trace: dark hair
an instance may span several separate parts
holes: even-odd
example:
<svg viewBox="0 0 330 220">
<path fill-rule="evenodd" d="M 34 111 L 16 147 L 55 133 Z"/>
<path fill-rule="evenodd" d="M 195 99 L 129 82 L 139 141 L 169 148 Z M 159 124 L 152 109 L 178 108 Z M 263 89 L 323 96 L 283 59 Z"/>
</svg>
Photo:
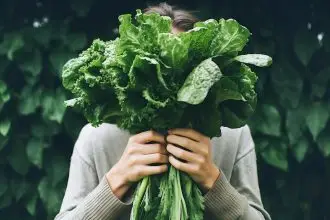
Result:
<svg viewBox="0 0 330 220">
<path fill-rule="evenodd" d="M 171 18 L 173 27 L 180 29 L 184 31 L 187 31 L 193 28 L 194 24 L 199 20 L 198 18 L 194 16 L 192 12 L 186 10 L 180 9 L 174 6 L 172 6 L 166 3 L 160 3 L 160 4 L 147 7 L 148 8 L 144 9 L 144 13 L 157 13 L 161 15 L 162 16 L 167 16 Z"/>
</svg>

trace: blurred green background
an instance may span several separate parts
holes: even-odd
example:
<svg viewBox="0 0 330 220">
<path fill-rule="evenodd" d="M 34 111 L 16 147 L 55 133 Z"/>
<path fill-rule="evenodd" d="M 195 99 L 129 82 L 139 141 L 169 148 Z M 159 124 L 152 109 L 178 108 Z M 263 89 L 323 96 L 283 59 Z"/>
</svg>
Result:
<svg viewBox="0 0 330 220">
<path fill-rule="evenodd" d="M 118 23 L 117 16 L 146 6 L 146 1 L 72 0 L 68 1 L 60 0 L 0 0 L 0 219 L 27 219 L 53 219 L 59 208 L 64 192 L 68 175 L 69 161 L 74 142 L 82 126 L 86 123 L 80 114 L 65 109 L 62 102 L 71 97 L 61 86 L 60 74 L 63 64 L 89 45 L 94 38 L 112 39 L 116 36 Z M 183 0 L 168 2 L 197 11 L 201 19 L 226 17 L 234 18 L 250 29 L 253 34 L 246 52 L 270 54 L 274 59 L 274 65 L 267 69 L 257 69 L 259 80 L 257 88 L 259 95 L 259 102 L 257 111 L 250 122 L 258 154 L 259 178 L 264 204 L 274 220 L 323 220 L 330 219 L 330 120 L 330 2 L 326 0 L 293 0 L 289 1 L 253 0 L 249 1 L 239 0 Z"/>
</svg>

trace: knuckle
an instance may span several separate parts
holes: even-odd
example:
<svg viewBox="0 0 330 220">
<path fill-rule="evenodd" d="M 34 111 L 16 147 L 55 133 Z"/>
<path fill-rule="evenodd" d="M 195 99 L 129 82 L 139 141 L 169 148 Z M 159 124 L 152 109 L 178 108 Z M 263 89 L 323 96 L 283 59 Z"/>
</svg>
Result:
<svg viewBox="0 0 330 220">
<path fill-rule="evenodd" d="M 207 142 L 208 137 L 202 135 L 198 135 L 198 137 L 201 143 L 202 142 Z"/>
<path fill-rule="evenodd" d="M 193 170 L 194 173 L 198 173 L 201 172 L 203 168 L 202 165 L 199 164 L 195 166 Z"/>
<path fill-rule="evenodd" d="M 137 168 L 136 171 L 136 176 L 138 177 L 142 177 L 144 172 L 143 171 L 141 168 Z"/>
<path fill-rule="evenodd" d="M 198 158 L 199 164 L 203 164 L 206 163 L 206 158 L 202 156 L 203 157 L 200 157 Z"/>
<path fill-rule="evenodd" d="M 162 150 L 162 146 L 160 144 L 156 144 L 155 147 L 157 152 L 161 152 Z"/>
<path fill-rule="evenodd" d="M 154 156 L 156 157 L 156 161 L 159 161 L 157 162 L 162 161 L 162 157 L 163 159 L 162 154 L 158 153 Z"/>
<path fill-rule="evenodd" d="M 130 137 L 128 142 L 130 143 L 134 143 L 136 141 L 136 137 L 134 136 L 132 136 Z"/>
<path fill-rule="evenodd" d="M 178 152 L 178 157 L 180 158 L 184 158 L 186 156 L 185 151 L 180 149 Z"/>
<path fill-rule="evenodd" d="M 156 170 L 157 173 L 162 173 L 164 171 L 164 167 L 163 166 L 159 166 Z"/>
<path fill-rule="evenodd" d="M 149 139 L 150 138 L 151 138 L 155 136 L 155 131 L 151 130 L 152 131 L 149 131 L 147 135 Z"/>
<path fill-rule="evenodd" d="M 182 167 L 181 163 L 176 163 L 175 166 L 177 169 L 182 169 Z"/>
<path fill-rule="evenodd" d="M 133 146 L 129 146 L 127 150 L 127 154 L 129 154 L 129 155 L 134 153 L 134 147 Z"/>
<path fill-rule="evenodd" d="M 208 149 L 206 148 L 205 147 L 202 151 L 202 155 L 207 156 L 209 153 Z"/>
<path fill-rule="evenodd" d="M 132 156 L 131 158 L 130 156 L 130 161 L 131 165 L 136 165 L 137 164 L 138 158 L 134 156 Z"/>
<path fill-rule="evenodd" d="M 203 141 L 209 146 L 211 145 L 211 139 L 208 137 L 203 137 Z"/>
</svg>

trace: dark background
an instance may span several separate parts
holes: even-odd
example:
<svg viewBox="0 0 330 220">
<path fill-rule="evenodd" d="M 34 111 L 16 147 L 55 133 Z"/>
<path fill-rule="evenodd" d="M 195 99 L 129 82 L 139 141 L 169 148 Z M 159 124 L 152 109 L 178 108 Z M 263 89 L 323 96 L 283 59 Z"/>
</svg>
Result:
<svg viewBox="0 0 330 220">
<path fill-rule="evenodd" d="M 121 14 L 134 12 L 136 8 L 145 8 L 146 2 L 141 0 L 131 1 L 87 0 L 42 0 L 38 1 L 22 0 L 0 0 L 0 219 L 52 219 L 59 209 L 66 185 L 70 157 L 74 143 L 81 128 L 86 123 L 80 114 L 65 109 L 62 102 L 71 97 L 61 86 L 60 75 L 63 64 L 88 46 L 95 37 L 105 40 L 113 39 L 116 35 L 117 17 Z M 274 220 L 323 220 L 330 219 L 330 99 L 330 2 L 326 0 L 294 0 L 290 1 L 258 0 L 215 0 L 168 1 L 187 9 L 198 10 L 197 14 L 201 19 L 214 18 L 235 18 L 253 33 L 246 52 L 268 54 L 274 58 L 274 65 L 267 69 L 257 69 L 259 80 L 257 88 L 259 96 L 258 109 L 250 122 L 258 154 L 259 178 L 264 205 Z"/>
</svg>

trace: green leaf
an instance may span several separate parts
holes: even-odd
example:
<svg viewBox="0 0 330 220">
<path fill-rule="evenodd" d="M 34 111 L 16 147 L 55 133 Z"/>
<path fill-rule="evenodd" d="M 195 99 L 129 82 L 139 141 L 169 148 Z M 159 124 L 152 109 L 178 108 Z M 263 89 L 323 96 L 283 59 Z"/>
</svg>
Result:
<svg viewBox="0 0 330 220">
<path fill-rule="evenodd" d="M 329 133 L 330 129 L 328 126 L 328 129 L 326 129 L 320 133 L 319 137 L 317 139 L 317 143 L 318 147 L 324 156 L 325 157 L 329 157 L 330 155 L 330 138 Z"/>
<path fill-rule="evenodd" d="M 136 26 L 132 24 L 132 17 L 130 14 L 126 14 L 124 15 L 120 15 L 119 18 L 120 23 L 119 30 L 119 34 L 121 38 L 120 41 L 124 44 L 121 46 L 125 46 L 125 44 L 130 45 L 139 45 L 139 37 L 138 39 L 139 34 L 139 30 Z"/>
<path fill-rule="evenodd" d="M 66 51 L 54 51 L 50 54 L 49 58 L 50 62 L 56 73 L 55 75 L 56 75 L 60 76 L 62 72 L 62 69 L 65 63 L 76 54 Z"/>
<path fill-rule="evenodd" d="M 34 113 L 39 106 L 40 106 L 40 102 L 42 91 L 40 88 L 34 91 L 30 86 L 26 86 L 22 91 L 18 108 L 20 114 L 24 115 L 28 115 Z"/>
<path fill-rule="evenodd" d="M 47 177 L 44 177 L 40 182 L 38 186 L 38 189 L 39 195 L 49 215 L 55 214 L 57 213 L 60 207 L 62 201 L 63 193 L 58 192 L 54 187 L 51 187 L 51 183 Z"/>
<path fill-rule="evenodd" d="M 5 136 L 0 135 L 0 151 L 5 147 L 8 142 L 9 138 L 7 137 L 3 137 Z"/>
<path fill-rule="evenodd" d="M 318 50 L 320 46 L 319 42 L 318 42 L 316 34 L 315 35 L 310 31 L 306 30 L 302 30 L 297 32 L 294 40 L 294 50 L 298 58 L 301 62 L 303 65 L 307 66 L 316 50 Z"/>
<path fill-rule="evenodd" d="M 71 51 L 76 51 L 81 50 L 86 46 L 87 42 L 87 38 L 85 34 L 83 33 L 70 33 L 65 39 L 65 44 L 69 47 Z"/>
<path fill-rule="evenodd" d="M 216 82 L 220 80 L 222 74 L 219 67 L 210 59 L 204 61 L 200 64 L 189 74 L 180 90 L 178 91 L 177 100 L 180 101 L 195 105 L 203 102 L 208 93 L 210 89 Z"/>
<path fill-rule="evenodd" d="M 204 60 L 210 57 L 211 55 L 210 43 L 214 38 L 215 37 L 217 28 L 219 25 L 217 21 L 213 19 L 211 19 L 204 21 L 195 23 L 195 27 L 192 29 L 188 31 L 180 33 L 178 35 L 188 47 L 189 51 L 189 57 L 191 57 L 191 59 L 198 60 Z"/>
<path fill-rule="evenodd" d="M 307 114 L 306 121 L 307 126 L 312 135 L 314 140 L 316 140 L 319 134 L 325 127 L 330 116 L 329 106 L 325 103 L 313 103 L 310 107 Z"/>
<path fill-rule="evenodd" d="M 158 84 L 160 85 L 167 90 L 168 90 L 168 86 L 165 81 L 162 74 L 160 65 L 156 59 L 148 58 L 149 57 L 139 56 L 137 55 L 134 60 L 131 67 L 129 72 L 128 75 L 131 87 L 137 89 L 139 88 L 142 89 L 146 87 L 146 85 Z"/>
<path fill-rule="evenodd" d="M 240 90 L 238 84 L 235 82 L 229 77 L 222 77 L 214 86 L 216 92 L 216 103 L 219 103 L 226 100 L 237 100 L 246 101 L 246 100 L 239 90 Z"/>
<path fill-rule="evenodd" d="M 179 69 L 183 68 L 186 64 L 188 60 L 188 45 L 183 42 L 179 37 L 173 34 L 169 33 L 163 33 L 159 35 L 159 39 L 158 39 L 162 53 L 161 51 L 161 57 L 165 64 L 173 68 Z"/>
<path fill-rule="evenodd" d="M 258 148 L 262 149 L 261 154 L 262 158 L 269 164 L 275 167 L 284 171 L 288 171 L 288 169 L 287 148 L 285 144 L 280 141 L 276 140 L 263 139 L 263 140 L 256 144 L 260 146 Z"/>
<path fill-rule="evenodd" d="M 290 64 L 286 62 L 282 63 L 276 63 L 273 67 L 271 71 L 271 77 L 273 86 L 275 91 L 279 97 L 281 102 L 282 106 L 286 108 L 289 107 L 294 108 L 298 106 L 300 98 L 302 93 L 303 85 L 303 81 L 300 75 Z"/>
<path fill-rule="evenodd" d="M 312 81 L 312 95 L 313 95 L 319 98 L 322 98 L 325 94 L 328 88 L 328 86 L 327 86 L 330 80 L 330 67 L 326 68 L 321 71 L 315 76 L 313 76 Z"/>
<path fill-rule="evenodd" d="M 50 93 L 46 92 L 43 94 L 41 104 L 43 108 L 43 117 L 44 117 L 49 120 L 59 122 L 57 123 L 62 123 L 66 108 L 65 107 L 64 102 L 66 99 L 66 97 L 62 89 L 57 89 L 55 94 Z"/>
<path fill-rule="evenodd" d="M 330 38 L 329 31 L 328 33 L 324 35 L 323 42 L 324 47 L 326 52 L 330 53 Z"/>
<path fill-rule="evenodd" d="M 67 62 L 63 59 L 58 63 L 58 65 L 56 60 L 52 61 L 55 69 L 57 68 L 58 73 L 62 73 L 62 82 L 64 87 L 69 90 L 74 91 L 76 88 L 76 83 L 78 79 L 82 77 L 82 75 L 79 70 L 84 66 L 85 66 L 87 62 L 91 59 L 87 56 L 79 56 L 79 57 L 72 59 L 68 60 Z M 63 72 L 62 69 L 62 61 L 67 63 L 65 63 L 63 67 Z"/>
<path fill-rule="evenodd" d="M 8 188 L 8 181 L 6 177 L 4 175 L 4 171 L 5 170 L 1 169 L 0 176 L 0 198 L 5 194 Z"/>
<path fill-rule="evenodd" d="M 218 106 L 214 103 L 212 99 L 206 99 L 203 105 L 200 105 L 197 107 L 199 111 L 195 110 L 193 114 L 193 115 L 198 116 L 195 118 L 199 118 L 198 122 L 194 129 L 198 131 L 203 131 L 203 134 L 209 137 L 218 137 L 222 134 L 220 129 L 222 125 L 222 116 L 219 110 L 218 111 Z M 205 114 L 205 111 L 207 111 L 207 114 Z"/>
<path fill-rule="evenodd" d="M 19 201 L 25 194 L 29 192 L 30 186 L 31 185 L 29 181 L 28 183 L 27 180 L 23 178 L 13 178 L 10 180 L 10 184 L 13 194 L 15 195 L 16 201 Z"/>
<path fill-rule="evenodd" d="M 0 111 L 1 111 L 5 104 L 6 103 L 10 100 L 10 94 L 7 87 L 6 83 L 0 80 Z"/>
<path fill-rule="evenodd" d="M 42 168 L 43 158 L 44 145 L 41 139 L 33 138 L 29 140 L 29 141 L 26 148 L 27 155 L 30 162 L 35 165 L 40 169 Z"/>
<path fill-rule="evenodd" d="M 74 98 L 72 99 L 66 100 L 64 103 L 65 106 L 68 107 L 73 107 L 77 105 L 81 100 L 81 98 Z"/>
<path fill-rule="evenodd" d="M 244 48 L 247 43 L 250 36 L 250 34 L 249 30 L 245 27 L 239 24 L 236 20 L 230 19 L 226 20 L 224 19 L 220 19 L 219 22 L 219 27 L 217 35 L 215 37 L 212 42 L 210 46 L 211 51 L 211 55 L 214 56 L 225 54 L 227 53 L 231 54 L 239 52 Z"/>
<path fill-rule="evenodd" d="M 169 99 L 164 100 L 166 101 L 161 101 L 154 99 L 149 91 L 150 90 L 145 90 L 142 92 L 142 96 L 151 104 L 158 107 L 163 108 L 168 104 Z"/>
<path fill-rule="evenodd" d="M 167 33 L 171 32 L 172 28 L 172 21 L 170 17 L 166 16 L 160 16 L 159 14 L 155 13 L 148 13 L 150 14 L 142 13 L 143 12 L 139 9 L 137 9 L 135 18 L 138 23 L 142 26 L 145 24 L 149 25 L 156 29 L 158 33 Z"/>
<path fill-rule="evenodd" d="M 256 112 L 253 118 L 253 123 L 257 124 L 256 129 L 260 132 L 267 135 L 275 136 L 279 137 L 281 134 L 281 116 L 279 112 L 275 106 L 270 105 L 266 104 L 262 104 L 259 108 L 257 108 Z"/>
<path fill-rule="evenodd" d="M 51 184 L 52 187 L 56 187 L 63 179 L 67 177 L 69 169 L 69 161 L 62 155 L 55 153 L 53 153 L 47 160 L 46 162 L 45 169 L 47 173 L 49 184 Z"/>
<path fill-rule="evenodd" d="M 27 155 L 25 151 L 25 144 L 18 138 L 13 141 L 12 146 L 15 146 L 11 148 L 9 153 L 7 157 L 9 163 L 14 170 L 18 173 L 22 175 L 26 175 L 28 173 L 30 166 L 30 164 Z"/>
<path fill-rule="evenodd" d="M 298 107 L 294 109 L 290 109 L 287 111 L 286 120 L 286 129 L 289 140 L 291 145 L 295 144 L 301 138 L 303 133 L 306 128 L 306 123 L 305 118 L 308 110 L 305 106 L 308 104 L 302 102 Z"/>
<path fill-rule="evenodd" d="M 30 72 L 33 76 L 35 76 L 39 75 L 42 69 L 42 57 L 40 51 L 36 49 L 35 49 L 31 52 L 26 52 L 22 58 L 19 62 L 19 66 L 22 71 Z"/>
<path fill-rule="evenodd" d="M 231 128 L 238 128 L 243 126 L 246 122 L 247 118 L 245 117 L 240 117 L 241 115 L 242 109 L 247 108 L 243 105 L 240 106 L 238 103 L 240 102 L 236 102 L 237 106 L 241 107 L 243 107 L 235 110 L 234 108 L 229 108 L 228 106 L 224 106 L 220 105 L 219 108 L 221 110 L 222 122 L 222 126 L 228 127 Z M 248 104 L 246 105 L 250 107 Z"/>
<path fill-rule="evenodd" d="M 4 35 L 3 41 L 0 45 L 0 54 L 6 54 L 9 60 L 12 61 L 14 58 L 14 54 L 23 47 L 25 43 L 23 39 L 23 36 L 19 33 L 15 33 L 15 32 L 13 33 L 9 33 Z"/>
<path fill-rule="evenodd" d="M 6 58 L 1 56 L 0 59 L 0 75 L 2 78 L 2 75 L 5 71 L 8 66 L 9 66 L 9 62 Z"/>
<path fill-rule="evenodd" d="M 294 155 L 298 162 L 302 162 L 303 161 L 305 157 L 307 152 L 308 152 L 309 144 L 308 139 L 306 137 L 302 137 L 293 147 L 293 151 Z"/>
<path fill-rule="evenodd" d="M 10 129 L 11 125 L 11 121 L 8 119 L 4 119 L 6 120 L 0 121 L 0 134 L 3 136 L 7 136 L 8 133 Z"/>
<path fill-rule="evenodd" d="M 37 194 L 34 194 L 33 196 L 29 198 L 28 202 L 26 204 L 26 209 L 29 213 L 31 216 L 35 216 L 36 212 L 37 204 L 37 198 L 38 200 Z"/>
<path fill-rule="evenodd" d="M 44 140 L 44 138 L 50 137 L 56 135 L 60 132 L 60 126 L 57 122 L 48 120 L 44 120 L 41 118 L 40 117 L 41 121 L 39 121 L 35 120 L 31 127 L 32 136 L 33 136 L 40 139 L 40 140 Z M 45 149 L 47 147 L 47 143 L 43 143 Z"/>
<path fill-rule="evenodd" d="M 76 0 L 70 0 L 70 5 L 72 9 L 79 17 L 83 17 L 87 16 L 94 2 L 92 1 L 94 0 L 86 0 L 82 1 Z"/>
<path fill-rule="evenodd" d="M 44 25 L 38 28 L 32 28 L 30 29 L 32 37 L 33 38 L 34 38 L 36 42 L 46 48 L 47 48 L 50 46 L 49 44 L 53 36 L 53 25 Z M 54 31 L 56 34 L 60 35 L 62 34 Z"/>
<path fill-rule="evenodd" d="M 243 63 L 250 64 L 260 67 L 266 67 L 271 65 L 272 63 L 272 58 L 266 55 L 260 54 L 247 54 L 245 55 L 241 55 L 234 58 L 235 60 Z"/>
<path fill-rule="evenodd" d="M 65 133 L 69 135 L 71 138 L 75 139 L 79 134 L 81 130 L 81 129 L 85 124 L 85 120 L 81 114 L 77 114 L 77 113 L 71 110 L 67 110 L 63 120 L 64 128 Z"/>
<path fill-rule="evenodd" d="M 12 204 L 12 195 L 10 189 L 9 191 L 8 189 L 4 195 L 0 197 L 0 210 L 2 210 L 8 207 Z"/>
</svg>

